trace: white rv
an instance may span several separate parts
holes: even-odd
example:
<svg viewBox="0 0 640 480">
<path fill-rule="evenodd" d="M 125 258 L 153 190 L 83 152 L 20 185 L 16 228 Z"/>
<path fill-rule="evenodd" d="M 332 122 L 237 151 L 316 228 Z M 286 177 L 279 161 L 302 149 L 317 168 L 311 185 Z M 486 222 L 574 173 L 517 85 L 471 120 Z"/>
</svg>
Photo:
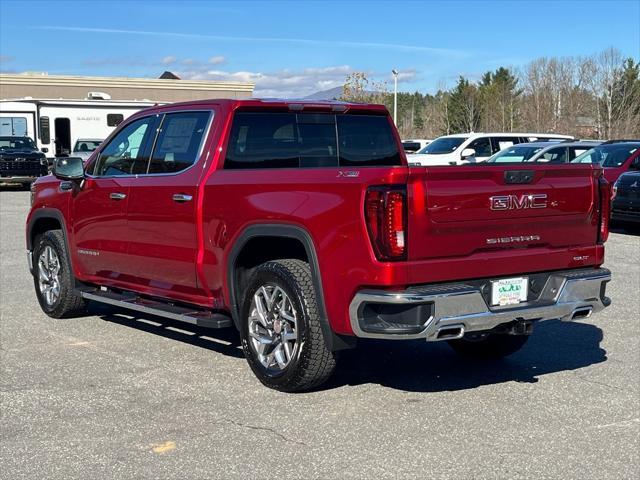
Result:
<svg viewBox="0 0 640 480">
<path fill-rule="evenodd" d="M 0 136 L 28 136 L 35 141 L 39 149 L 49 157 L 53 157 L 69 155 L 78 139 L 87 138 L 106 139 L 119 123 L 137 111 L 155 105 L 153 101 L 115 101 L 98 99 L 76 100 L 64 100 L 23 98 L 25 99 L 0 100 Z"/>
</svg>

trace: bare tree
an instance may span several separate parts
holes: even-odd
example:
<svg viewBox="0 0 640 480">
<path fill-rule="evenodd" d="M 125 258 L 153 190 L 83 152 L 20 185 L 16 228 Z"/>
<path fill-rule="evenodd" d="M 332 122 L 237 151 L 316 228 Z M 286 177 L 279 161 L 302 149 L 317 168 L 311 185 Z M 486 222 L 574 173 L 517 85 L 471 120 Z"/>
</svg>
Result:
<svg viewBox="0 0 640 480">
<path fill-rule="evenodd" d="M 453 89 L 440 81 L 436 95 L 398 92 L 398 128 L 403 136 L 434 137 L 438 135 L 479 129 L 511 131 L 515 129 L 556 132 L 582 137 L 610 138 L 640 136 L 640 64 L 637 59 L 624 59 L 618 50 L 611 48 L 588 57 L 539 58 L 532 61 L 519 71 L 517 77 L 510 69 L 501 67 L 492 72 L 487 72 L 477 84 L 461 76 Z M 364 72 L 355 72 L 347 77 L 342 98 L 346 100 L 381 103 L 392 109 L 393 96 L 388 93 L 385 83 L 370 81 Z"/>
</svg>

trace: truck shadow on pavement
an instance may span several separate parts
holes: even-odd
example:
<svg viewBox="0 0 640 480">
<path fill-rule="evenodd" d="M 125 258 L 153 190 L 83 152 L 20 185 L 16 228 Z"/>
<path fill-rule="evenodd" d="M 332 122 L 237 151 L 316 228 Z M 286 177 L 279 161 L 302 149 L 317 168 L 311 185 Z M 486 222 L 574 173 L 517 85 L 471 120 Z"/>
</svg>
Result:
<svg viewBox="0 0 640 480">
<path fill-rule="evenodd" d="M 504 359 L 488 361 L 473 360 L 459 356 L 444 342 L 428 343 L 424 341 L 397 342 L 389 341 L 372 341 L 360 342 L 357 349 L 343 352 L 335 375 L 324 388 L 334 388 L 346 385 L 377 384 L 391 388 L 412 392 L 433 392 L 465 390 L 487 385 L 510 382 L 536 383 L 540 376 L 552 373 L 575 370 L 606 361 L 606 351 L 599 346 L 604 336 L 602 330 L 591 324 L 562 322 L 558 320 L 543 322 L 536 326 L 533 334 L 522 350 Z"/>
<path fill-rule="evenodd" d="M 89 308 L 89 314 L 97 316 L 106 321 L 185 343 L 236 358 L 243 359 L 244 355 L 240 347 L 238 332 L 232 328 L 228 328 L 216 330 L 202 328 L 190 324 L 153 316 L 140 314 L 129 310 L 119 309 L 105 305 L 90 303 Z"/>
<path fill-rule="evenodd" d="M 374 384 L 410 392 L 433 392 L 465 390 L 487 385 L 510 382 L 536 383 L 540 376 L 552 373 L 575 370 L 606 361 L 606 351 L 599 346 L 604 336 L 602 330 L 592 324 L 572 322 L 547 321 L 537 325 L 532 336 L 522 350 L 505 359 L 490 361 L 471 360 L 457 355 L 445 342 L 360 340 L 357 349 L 341 352 L 336 371 L 332 378 L 317 390 L 328 390 L 351 385 Z M 243 357 L 238 334 L 234 328 L 215 330 L 201 328 L 187 324 L 97 304 L 91 304 L 90 313 L 110 322 L 174 340 L 239 359 Z M 590 380 L 576 372 L 576 376 L 585 381 Z M 251 374 L 247 367 L 246 374 Z"/>
</svg>

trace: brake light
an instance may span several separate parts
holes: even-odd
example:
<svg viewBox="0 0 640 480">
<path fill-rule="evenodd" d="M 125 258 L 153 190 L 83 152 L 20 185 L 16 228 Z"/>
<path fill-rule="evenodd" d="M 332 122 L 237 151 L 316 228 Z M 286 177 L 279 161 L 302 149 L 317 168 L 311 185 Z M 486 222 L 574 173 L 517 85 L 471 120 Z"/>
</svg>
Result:
<svg viewBox="0 0 640 480">
<path fill-rule="evenodd" d="M 600 224 L 598 234 L 598 243 L 604 243 L 608 239 L 609 233 L 609 228 L 611 209 L 611 203 L 612 195 L 610 183 L 601 175 L 598 179 L 599 194 L 600 202 Z"/>
<path fill-rule="evenodd" d="M 406 192 L 404 187 L 385 187 L 373 187 L 367 190 L 365 201 L 365 218 L 370 239 L 377 258 L 385 261 L 406 259 L 406 237 L 407 233 L 406 226 Z"/>
</svg>

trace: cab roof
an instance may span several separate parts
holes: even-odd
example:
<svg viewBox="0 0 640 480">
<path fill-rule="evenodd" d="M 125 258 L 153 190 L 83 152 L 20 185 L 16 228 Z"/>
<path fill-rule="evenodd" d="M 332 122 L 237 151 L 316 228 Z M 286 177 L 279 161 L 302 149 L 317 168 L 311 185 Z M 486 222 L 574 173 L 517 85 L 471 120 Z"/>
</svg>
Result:
<svg viewBox="0 0 640 480">
<path fill-rule="evenodd" d="M 153 109 L 164 110 L 176 107 L 184 108 L 193 107 L 198 108 L 214 106 L 225 106 L 233 110 L 240 109 L 264 109 L 285 110 L 298 112 L 303 111 L 333 112 L 338 113 L 350 111 L 365 111 L 374 112 L 380 114 L 388 114 L 388 111 L 384 105 L 361 103 L 322 100 L 286 99 L 208 99 L 183 102 L 155 106 Z"/>
</svg>

